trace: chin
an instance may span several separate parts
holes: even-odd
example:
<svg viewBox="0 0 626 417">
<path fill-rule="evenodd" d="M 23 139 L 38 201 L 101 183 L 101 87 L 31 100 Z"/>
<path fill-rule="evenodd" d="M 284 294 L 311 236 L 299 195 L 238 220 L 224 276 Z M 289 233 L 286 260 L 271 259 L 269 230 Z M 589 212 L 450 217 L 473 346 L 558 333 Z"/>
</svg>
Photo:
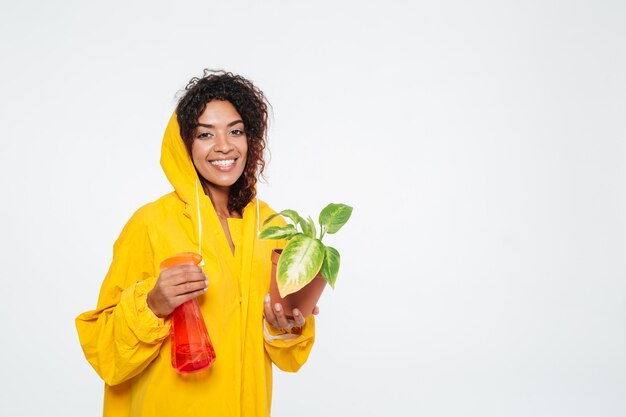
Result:
<svg viewBox="0 0 626 417">
<path fill-rule="evenodd" d="M 224 188 L 229 188 L 233 186 L 241 176 L 234 179 L 230 178 L 209 178 L 203 177 L 206 182 L 210 185 L 217 187 Z"/>
</svg>

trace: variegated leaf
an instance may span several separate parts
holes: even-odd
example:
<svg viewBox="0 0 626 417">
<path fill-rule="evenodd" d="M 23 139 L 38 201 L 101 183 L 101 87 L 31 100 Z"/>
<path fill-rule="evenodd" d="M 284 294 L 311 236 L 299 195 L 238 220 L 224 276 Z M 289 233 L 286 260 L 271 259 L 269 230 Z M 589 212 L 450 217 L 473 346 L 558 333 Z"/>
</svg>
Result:
<svg viewBox="0 0 626 417">
<path fill-rule="evenodd" d="M 279 259 L 277 267 L 277 282 L 281 298 L 299 290 L 310 282 L 317 274 L 320 270 L 324 259 L 324 245 L 318 240 L 302 234 L 298 234 L 291 239 L 284 249 Z"/>
<path fill-rule="evenodd" d="M 297 211 L 289 209 L 288 209 L 281 211 L 279 214 L 290 219 L 294 224 L 295 225 L 299 224 L 302 218 L 301 217 L 297 212 Z"/>
<path fill-rule="evenodd" d="M 288 224 L 284 226 L 271 226 L 262 231 L 258 238 L 263 239 L 269 239 L 273 240 L 286 239 L 291 239 L 297 232 L 296 228 L 292 224 Z"/>
<path fill-rule="evenodd" d="M 302 218 L 299 219 L 299 224 L 304 234 L 310 237 L 315 238 L 315 236 L 316 235 L 312 234 L 312 230 L 310 225 L 307 221 Z"/>
<path fill-rule="evenodd" d="M 310 233 L 309 236 L 313 238 L 316 238 L 316 235 L 317 233 L 315 224 L 312 218 L 310 216 L 307 218 L 307 222 L 308 224 L 310 229 Z"/>
</svg>

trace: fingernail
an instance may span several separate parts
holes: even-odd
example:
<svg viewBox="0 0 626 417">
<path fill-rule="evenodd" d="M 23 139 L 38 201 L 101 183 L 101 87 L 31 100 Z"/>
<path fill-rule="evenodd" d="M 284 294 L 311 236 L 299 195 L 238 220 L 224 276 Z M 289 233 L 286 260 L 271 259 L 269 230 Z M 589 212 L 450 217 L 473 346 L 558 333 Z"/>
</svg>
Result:
<svg viewBox="0 0 626 417">
<path fill-rule="evenodd" d="M 270 296 L 268 293 L 265 297 L 265 303 L 269 303 L 270 301 Z"/>
<path fill-rule="evenodd" d="M 278 303 L 276 303 L 275 306 L 275 310 L 277 311 L 281 311 L 282 309 L 281 305 Z"/>
<path fill-rule="evenodd" d="M 293 309 L 292 311 L 294 316 L 299 316 L 300 314 L 300 313 L 298 309 Z"/>
</svg>

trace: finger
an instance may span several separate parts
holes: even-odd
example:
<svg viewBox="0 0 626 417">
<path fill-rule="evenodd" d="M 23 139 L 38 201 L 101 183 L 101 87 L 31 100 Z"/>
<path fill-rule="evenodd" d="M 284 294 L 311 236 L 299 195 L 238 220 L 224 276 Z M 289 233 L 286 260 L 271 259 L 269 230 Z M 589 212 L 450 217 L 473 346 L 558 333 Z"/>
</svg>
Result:
<svg viewBox="0 0 626 417">
<path fill-rule="evenodd" d="M 294 319 L 293 321 L 295 326 L 299 326 L 300 327 L 304 325 L 305 323 L 305 319 L 299 310 L 298 308 L 292 310 Z"/>
<path fill-rule="evenodd" d="M 194 265 L 180 265 L 166 270 L 172 274 L 181 274 L 188 273 L 192 274 L 195 273 L 199 273 L 204 274 L 204 272 L 202 268 L 198 266 Z"/>
<path fill-rule="evenodd" d="M 162 270 L 163 273 L 167 272 L 170 273 L 184 272 L 199 271 L 203 271 L 203 269 L 199 266 L 191 264 L 181 264 L 179 265 L 173 266 L 173 267 Z"/>
<path fill-rule="evenodd" d="M 206 292 L 206 289 L 202 289 L 204 290 L 200 290 L 181 295 L 175 297 L 172 303 L 173 306 L 177 307 L 188 301 L 198 297 Z"/>
<path fill-rule="evenodd" d="M 193 270 L 189 271 L 181 271 L 177 272 L 168 278 L 167 282 L 171 285 L 179 285 L 184 283 L 191 282 L 207 281 L 207 276 L 200 270 Z"/>
<path fill-rule="evenodd" d="M 312 313 L 314 315 L 318 315 L 319 313 L 319 307 L 317 306 L 316 305 Z"/>
<path fill-rule="evenodd" d="M 166 273 L 172 275 L 180 273 L 185 272 L 203 271 L 202 268 L 196 265 L 192 264 L 181 264 L 162 270 L 162 273 Z"/>
<path fill-rule="evenodd" d="M 273 327 L 277 328 L 278 326 L 275 315 L 270 303 L 270 296 L 271 295 L 267 294 L 264 301 L 264 314 L 266 319 Z"/>
<path fill-rule="evenodd" d="M 208 287 L 208 284 L 206 280 L 202 280 L 204 281 L 199 281 L 185 282 L 178 285 L 172 287 L 173 293 L 177 296 L 185 294 L 192 293 L 198 291 L 206 291 Z"/>
<path fill-rule="evenodd" d="M 282 307 L 280 303 L 276 303 L 273 307 L 274 312 L 278 326 L 277 328 L 284 329 L 289 329 L 293 326 L 290 326 L 289 322 L 286 317 Z"/>
</svg>

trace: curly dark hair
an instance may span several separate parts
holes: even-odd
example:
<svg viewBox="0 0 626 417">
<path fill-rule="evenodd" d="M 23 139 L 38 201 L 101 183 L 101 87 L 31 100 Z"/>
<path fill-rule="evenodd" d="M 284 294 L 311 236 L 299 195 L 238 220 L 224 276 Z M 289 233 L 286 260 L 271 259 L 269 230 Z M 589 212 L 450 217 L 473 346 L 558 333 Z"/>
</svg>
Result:
<svg viewBox="0 0 626 417">
<path fill-rule="evenodd" d="M 201 78 L 195 77 L 190 80 L 186 87 L 183 95 L 179 100 L 176 110 L 181 135 L 190 157 L 194 131 L 197 126 L 199 118 L 208 103 L 213 100 L 225 100 L 230 102 L 241 116 L 244 123 L 248 143 L 247 160 L 242 176 L 231 186 L 227 210 L 242 213 L 243 209 L 256 195 L 255 187 L 258 175 L 262 175 L 265 167 L 264 152 L 266 145 L 266 138 L 268 119 L 268 103 L 263 93 L 250 81 L 241 76 L 220 70 L 213 70 L 205 69 Z M 199 175 L 200 180 L 204 183 L 206 180 Z"/>
</svg>

